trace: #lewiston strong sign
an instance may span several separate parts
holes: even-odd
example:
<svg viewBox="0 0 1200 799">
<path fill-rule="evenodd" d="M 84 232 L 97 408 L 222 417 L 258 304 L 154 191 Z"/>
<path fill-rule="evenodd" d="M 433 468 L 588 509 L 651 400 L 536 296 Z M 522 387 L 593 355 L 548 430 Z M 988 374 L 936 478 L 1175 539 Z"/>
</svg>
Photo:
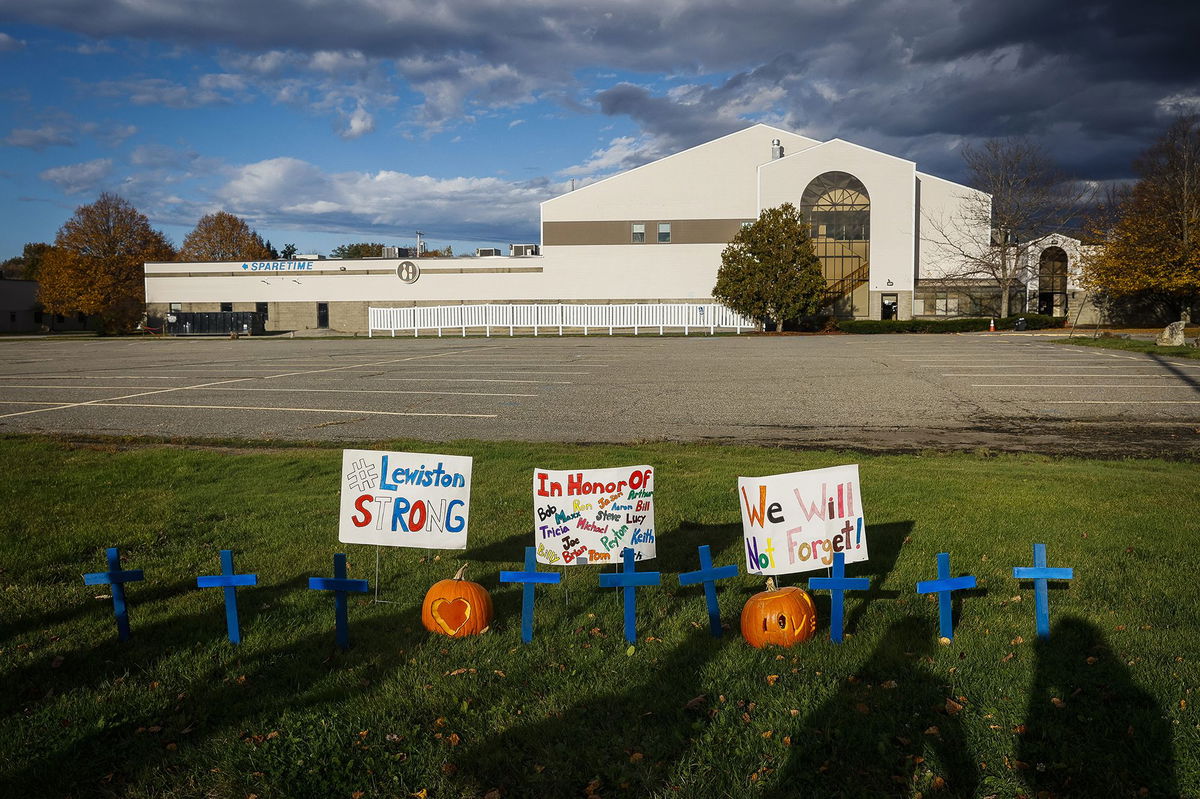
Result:
<svg viewBox="0 0 1200 799">
<path fill-rule="evenodd" d="M 466 549 L 472 463 L 471 457 L 420 453 L 344 450 L 339 518 L 339 542 L 437 549 Z"/>
</svg>

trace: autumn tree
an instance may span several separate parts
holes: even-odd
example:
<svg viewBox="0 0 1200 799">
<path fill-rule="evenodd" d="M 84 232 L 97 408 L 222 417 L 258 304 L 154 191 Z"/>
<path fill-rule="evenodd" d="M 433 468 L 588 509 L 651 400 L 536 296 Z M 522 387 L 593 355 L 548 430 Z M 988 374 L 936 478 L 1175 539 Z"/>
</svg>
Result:
<svg viewBox="0 0 1200 799">
<path fill-rule="evenodd" d="M 103 193 L 96 202 L 77 208 L 75 214 L 58 231 L 53 245 L 42 260 L 39 275 L 39 299 L 46 311 L 57 314 L 83 313 L 100 318 L 105 332 L 116 332 L 131 328 L 144 313 L 144 263 L 174 260 L 174 248 L 162 233 L 151 228 L 148 219 L 124 199 L 114 194 Z"/>
<path fill-rule="evenodd" d="M 990 139 L 978 147 L 967 146 L 962 150 L 970 187 L 979 190 L 958 196 L 958 211 L 950 217 L 925 216 L 922 220 L 923 238 L 940 257 L 941 269 L 927 276 L 927 282 L 985 281 L 998 288 L 1000 296 L 1000 316 L 1010 316 L 1010 295 L 1028 279 L 1028 257 L 1034 242 L 1045 234 L 1076 226 L 1091 194 L 1089 185 L 1067 178 L 1041 146 L 1025 138 Z"/>
<path fill-rule="evenodd" d="M 1200 117 L 1193 115 L 1176 119 L 1163 136 L 1134 162 L 1134 170 L 1138 180 L 1126 194 L 1118 195 L 1101 209 L 1093 225 L 1093 233 L 1104 242 L 1096 253 L 1084 261 L 1084 284 L 1110 297 L 1126 297 L 1137 294 L 1146 295 L 1163 303 L 1185 321 L 1190 321 L 1190 310 L 1200 296 Z"/>
<path fill-rule="evenodd" d="M 380 243 L 372 243 L 362 242 L 356 243 L 339 245 L 330 252 L 330 257 L 342 259 L 353 259 L 373 257 L 382 257 L 384 244 Z"/>
<path fill-rule="evenodd" d="M 206 215 L 199 220 L 196 226 L 185 238 L 179 253 L 179 261 L 194 262 L 249 260 L 258 261 L 268 260 L 272 257 L 262 238 L 240 218 L 223 211 Z"/>
<path fill-rule="evenodd" d="M 784 321 L 817 313 L 826 302 L 826 282 L 810 236 L 809 227 L 797 209 L 788 202 L 778 207 L 764 209 L 756 221 L 741 228 L 723 251 L 712 296 L 735 312 L 762 322 L 773 321 L 781 331 Z"/>
</svg>

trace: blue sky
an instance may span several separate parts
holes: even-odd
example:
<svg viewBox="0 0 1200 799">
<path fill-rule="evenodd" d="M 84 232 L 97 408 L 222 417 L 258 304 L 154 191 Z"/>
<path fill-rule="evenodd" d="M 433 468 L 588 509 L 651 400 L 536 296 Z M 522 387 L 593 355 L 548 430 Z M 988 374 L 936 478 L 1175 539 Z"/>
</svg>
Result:
<svg viewBox="0 0 1200 799">
<path fill-rule="evenodd" d="M 368 240 L 410 246 L 418 228 L 432 247 L 452 244 L 457 252 L 538 239 L 538 203 L 568 189 L 760 121 L 822 139 L 839 137 L 915 160 L 921 169 L 953 179 L 961 177 L 961 148 L 994 136 L 1025 135 L 1038 140 L 1077 177 L 1104 181 L 1129 178 L 1131 160 L 1179 113 L 1200 112 L 1200 55 L 1182 32 L 1200 30 L 1199 3 L 1161 4 L 1153 15 L 1126 4 L 911 0 L 849 0 L 815 3 L 597 0 L 586 4 L 558 0 L 449 2 L 406 0 L 0 0 L 0 259 L 17 254 L 26 241 L 49 241 L 75 208 L 106 190 L 122 194 L 178 244 L 202 214 L 223 209 L 243 217 L 272 243 L 324 253 L 341 243 Z"/>
</svg>

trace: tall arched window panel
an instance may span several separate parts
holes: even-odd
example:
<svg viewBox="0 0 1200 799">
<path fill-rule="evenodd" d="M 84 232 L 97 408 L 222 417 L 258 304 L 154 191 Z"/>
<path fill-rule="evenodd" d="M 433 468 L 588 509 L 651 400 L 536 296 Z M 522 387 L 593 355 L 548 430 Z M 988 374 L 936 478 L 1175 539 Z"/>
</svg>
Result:
<svg viewBox="0 0 1200 799">
<path fill-rule="evenodd" d="M 831 284 L 838 281 L 866 282 L 870 251 L 870 199 L 864 184 L 850 173 L 831 171 L 820 175 L 810 182 L 803 193 L 800 209 L 809 224 L 816 252 L 821 261 L 824 275 Z"/>
</svg>

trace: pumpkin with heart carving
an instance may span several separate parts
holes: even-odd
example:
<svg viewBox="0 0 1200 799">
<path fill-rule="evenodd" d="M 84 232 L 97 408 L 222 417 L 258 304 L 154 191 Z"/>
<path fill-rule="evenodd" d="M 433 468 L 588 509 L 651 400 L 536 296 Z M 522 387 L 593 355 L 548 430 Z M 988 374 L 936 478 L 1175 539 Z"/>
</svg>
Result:
<svg viewBox="0 0 1200 799">
<path fill-rule="evenodd" d="M 486 589 L 477 583 L 462 579 L 467 567 L 465 563 L 452 579 L 442 580 L 431 586 L 424 599 L 421 615 L 423 625 L 430 631 L 453 637 L 462 637 L 484 633 L 489 629 L 493 613 L 492 599 Z"/>
</svg>

